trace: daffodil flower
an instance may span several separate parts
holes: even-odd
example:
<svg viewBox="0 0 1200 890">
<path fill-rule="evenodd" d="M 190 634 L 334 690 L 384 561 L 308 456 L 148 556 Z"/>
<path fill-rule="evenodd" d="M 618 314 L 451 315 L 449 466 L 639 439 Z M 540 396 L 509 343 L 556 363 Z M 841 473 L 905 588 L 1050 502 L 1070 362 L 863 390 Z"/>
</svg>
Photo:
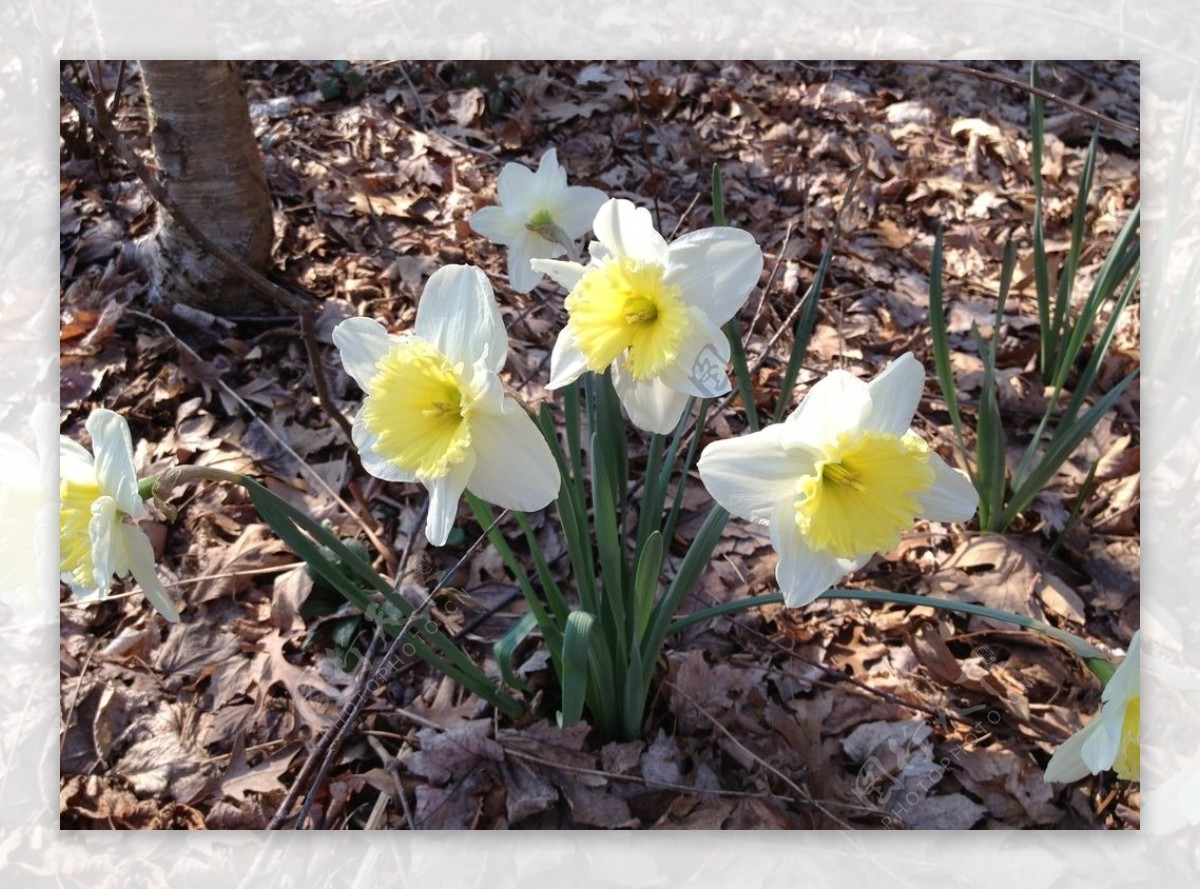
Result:
<svg viewBox="0 0 1200 890">
<path fill-rule="evenodd" d="M 607 196 L 599 189 L 567 185 L 566 171 L 557 163 L 556 149 L 550 148 L 542 155 L 536 173 L 517 163 L 506 163 L 500 174 L 497 186 L 499 205 L 482 208 L 470 216 L 469 225 L 475 232 L 492 241 L 508 247 L 508 274 L 511 287 L 519 293 L 528 293 L 542 280 L 542 273 L 535 271 L 530 264 L 531 259 L 560 257 L 567 253 L 566 247 L 557 240 L 560 234 L 572 242 L 581 237 L 590 229 L 596 212 Z"/>
<path fill-rule="evenodd" d="M 123 417 L 107 409 L 96 409 L 85 424 L 92 439 L 92 454 L 68 437 L 60 437 L 60 579 L 70 586 L 74 595 L 88 600 L 106 596 L 113 576 L 122 577 L 130 572 L 154 607 L 172 623 L 180 619 L 174 605 L 156 574 L 152 544 L 135 522 L 146 510 L 139 493 L 129 429 Z"/>
<path fill-rule="evenodd" d="M 975 513 L 979 496 L 964 473 L 951 468 L 909 427 L 924 388 L 924 368 L 907 352 L 867 384 L 846 371 L 836 370 L 814 385 L 787 421 L 739 438 L 716 441 L 705 448 L 698 465 L 701 480 L 719 505 L 743 519 L 769 526 L 771 541 L 779 556 L 777 579 L 788 607 L 811 603 L 832 584 L 861 567 L 875 553 L 892 549 L 917 517 L 941 521 L 965 521 Z"/>
<path fill-rule="evenodd" d="M 1137 781 L 1140 777 L 1140 630 L 1133 635 L 1126 657 L 1116 669 L 1103 690 L 1101 712 L 1084 728 L 1067 739 L 1052 756 L 1047 766 L 1044 777 L 1046 782 L 1071 782 L 1112 768 L 1121 779 Z"/>
<path fill-rule="evenodd" d="M 365 469 L 374 476 L 390 481 L 421 482 L 431 495 L 425 535 L 433 545 L 444 545 L 457 515 L 458 502 L 465 489 L 498 506 L 527 511 L 541 509 L 557 496 L 561 482 L 556 462 L 536 425 L 515 400 L 505 396 L 498 374 L 507 357 L 508 342 L 502 318 L 486 275 L 474 266 L 444 266 L 430 277 L 419 303 L 413 332 L 400 335 L 389 334 L 381 323 L 362 317 L 344 320 L 332 334 L 346 370 L 367 395 L 353 425 L 353 438 Z"/>
<path fill-rule="evenodd" d="M 52 604 L 45 593 L 53 587 L 48 552 L 53 548 L 51 531 L 58 500 L 54 492 L 58 471 L 53 457 L 58 421 L 58 406 L 40 403 L 32 409 L 29 420 L 38 446 L 36 452 L 11 435 L 0 433 L 0 600 L 12 608 L 14 617 L 37 622 L 57 621 L 57 606 Z"/>
<path fill-rule="evenodd" d="M 633 424 L 645 430 L 666 435 L 674 429 L 690 396 L 708 398 L 731 390 L 724 368 L 729 358 L 729 345 L 720 326 L 736 313 L 758 281 L 763 265 L 762 252 L 748 232 L 729 227 L 708 228 L 687 234 L 669 244 L 655 229 L 649 211 L 620 198 L 607 201 L 596 215 L 593 226 L 598 242 L 591 243 L 589 265 L 557 260 L 534 260 L 534 268 L 545 272 L 570 291 L 564 305 L 570 317 L 552 351 L 549 390 L 567 385 L 587 371 L 600 372 L 611 367 L 613 384 Z"/>
</svg>

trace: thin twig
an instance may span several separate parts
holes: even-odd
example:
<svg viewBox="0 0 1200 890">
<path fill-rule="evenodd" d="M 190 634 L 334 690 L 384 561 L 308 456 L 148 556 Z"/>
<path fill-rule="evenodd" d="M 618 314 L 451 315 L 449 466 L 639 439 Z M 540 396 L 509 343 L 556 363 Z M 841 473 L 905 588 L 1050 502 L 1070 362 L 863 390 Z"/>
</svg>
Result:
<svg viewBox="0 0 1200 890">
<path fill-rule="evenodd" d="M 509 511 L 504 510 L 462 556 L 451 570 L 443 575 L 436 586 L 426 594 L 420 603 L 415 606 L 398 632 L 383 657 L 381 665 L 371 673 L 369 682 L 361 684 L 335 723 L 325 733 L 294 783 L 279 810 L 268 825 L 268 829 L 276 829 L 291 818 L 288 811 L 300 788 L 308 783 L 319 753 L 326 752 L 324 765 L 312 787 L 309 798 L 293 823 L 293 828 L 300 828 L 308 814 L 312 800 L 342 742 L 356 724 L 371 694 L 386 684 L 395 668 L 398 652 L 405 641 L 409 630 L 419 614 L 432 602 L 435 596 L 487 539 L 493 528 L 508 515 Z"/>
<path fill-rule="evenodd" d="M 289 811 L 303 784 L 316 768 L 318 759 L 334 746 L 336 738 L 327 731 L 308 756 L 274 818 L 269 828 L 279 827 L 275 822 Z M 372 639 L 360 662 L 358 674 L 354 689 L 334 727 L 349 723 L 349 713 L 362 695 L 373 672 L 371 665 L 374 654 L 382 640 L 383 633 L 382 626 L 377 625 Z M 419 529 L 424 523 L 429 507 L 429 499 L 426 498 L 421 511 L 415 521 L 404 548 L 399 571 L 407 564 Z M 397 577 L 397 589 L 405 575 L 400 573 Z M 306 807 L 311 807 L 311 792 L 306 798 Z M 307 808 L 296 823 L 302 823 Z M 319 782 L 314 782 L 312 792 L 319 786 Z"/>
<path fill-rule="evenodd" d="M 750 323 L 746 330 L 746 337 L 752 336 L 763 310 L 766 298 L 774 282 L 783 259 L 789 245 L 793 230 L 793 222 L 789 219 L 785 232 L 785 236 L 768 278 L 761 290 L 760 298 Z M 751 377 L 763 362 L 769 350 L 769 345 L 773 344 L 773 339 L 766 349 L 762 351 L 754 367 L 750 371 Z M 775 336 L 781 335 L 786 326 L 781 326 Z"/>
<path fill-rule="evenodd" d="M 393 791 L 390 796 L 399 802 L 405 816 L 407 826 L 411 830 L 418 830 L 414 815 L 405 793 L 399 771 L 400 763 L 398 755 L 391 754 L 376 736 L 369 734 L 365 737 L 368 743 L 379 757 L 392 781 Z"/>
</svg>

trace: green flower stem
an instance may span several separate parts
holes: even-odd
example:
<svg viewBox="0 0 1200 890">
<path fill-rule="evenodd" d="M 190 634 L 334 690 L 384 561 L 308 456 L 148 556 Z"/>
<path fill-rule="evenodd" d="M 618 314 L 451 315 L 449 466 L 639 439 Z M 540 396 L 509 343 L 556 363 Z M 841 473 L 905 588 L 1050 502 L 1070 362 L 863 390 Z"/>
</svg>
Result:
<svg viewBox="0 0 1200 890">
<path fill-rule="evenodd" d="M 819 599 L 846 599 L 923 606 L 981 616 L 1003 621 L 1045 634 L 1067 645 L 1086 662 L 1091 670 L 1101 676 L 1091 661 L 1108 663 L 1104 653 L 1081 638 L 1029 617 L 968 603 L 963 603 L 925 596 L 890 592 L 843 589 L 832 589 L 820 595 Z M 783 604 L 783 596 L 779 592 L 741 599 L 702 610 L 674 621 L 666 631 L 670 635 L 714 617 L 768 604 Z"/>
</svg>

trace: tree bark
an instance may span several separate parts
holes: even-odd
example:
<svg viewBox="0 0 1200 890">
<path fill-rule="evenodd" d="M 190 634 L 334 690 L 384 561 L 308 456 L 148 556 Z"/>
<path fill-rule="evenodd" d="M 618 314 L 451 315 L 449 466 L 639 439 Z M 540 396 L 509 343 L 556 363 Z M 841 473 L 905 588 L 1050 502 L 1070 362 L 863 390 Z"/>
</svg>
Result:
<svg viewBox="0 0 1200 890">
<path fill-rule="evenodd" d="M 169 194 L 200 230 L 264 275 L 269 267 L 274 237 L 272 204 L 264 170 L 251 125 L 243 81 L 235 63 L 218 61 L 142 61 L 140 65 L 150 113 L 151 135 L 160 176 Z M 252 315 L 273 312 L 272 303 L 199 246 L 162 211 L 147 254 L 153 297 L 182 301 L 217 315 Z"/>
</svg>

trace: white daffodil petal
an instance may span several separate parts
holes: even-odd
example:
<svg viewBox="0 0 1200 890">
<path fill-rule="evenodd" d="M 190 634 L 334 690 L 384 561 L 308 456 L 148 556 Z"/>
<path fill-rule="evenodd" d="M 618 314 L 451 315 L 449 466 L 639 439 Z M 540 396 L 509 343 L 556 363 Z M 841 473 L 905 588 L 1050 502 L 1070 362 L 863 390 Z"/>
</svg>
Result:
<svg viewBox="0 0 1200 890">
<path fill-rule="evenodd" d="M 667 243 L 655 228 L 649 210 L 639 207 L 624 199 L 610 199 L 601 206 L 593 222 L 593 229 L 598 240 L 609 250 L 618 256 L 651 263 L 666 263 L 668 250 Z"/>
<path fill-rule="evenodd" d="M 871 407 L 867 384 L 845 371 L 835 370 L 812 386 L 797 409 L 786 420 L 784 438 L 785 445 L 799 444 L 817 448 L 836 439 L 840 433 L 861 427 L 864 417 Z"/>
<path fill-rule="evenodd" d="M 1079 732 L 1075 733 L 1060 745 L 1047 765 L 1044 776 L 1044 781 L 1049 782 L 1069 783 L 1083 778 L 1092 772 L 1084 761 L 1081 753 L 1083 747 L 1095 730 L 1093 722 Z"/>
<path fill-rule="evenodd" d="M 462 363 L 469 368 L 486 352 L 493 369 L 499 371 L 507 357 L 507 337 L 499 308 L 486 275 L 477 266 L 449 265 L 439 269 L 429 278 L 418 305 L 415 327 L 416 335 L 430 342 L 453 363 Z"/>
<path fill-rule="evenodd" d="M 555 342 L 551 356 L 551 365 L 550 378 L 545 389 L 554 390 L 570 384 L 588 370 L 587 359 L 578 348 L 570 328 L 569 327 L 562 330 Z"/>
<path fill-rule="evenodd" d="M 404 482 L 414 482 L 418 479 L 414 473 L 402 469 L 380 456 L 375 448 L 379 438 L 366 427 L 361 411 L 353 422 L 352 437 L 364 469 L 373 476 L 387 481 Z"/>
<path fill-rule="evenodd" d="M 508 245 L 520 238 L 527 232 L 524 221 L 510 214 L 500 206 L 493 205 L 479 209 L 468 220 L 469 227 L 478 234 L 496 243 Z"/>
<path fill-rule="evenodd" d="M 538 168 L 534 175 L 532 188 L 527 200 L 532 202 L 535 206 L 545 204 L 553 199 L 554 195 L 567 191 L 567 180 L 566 171 L 558 164 L 556 149 L 552 147 L 546 150 L 540 158 Z"/>
<path fill-rule="evenodd" d="M 685 339 L 679 345 L 679 357 L 675 364 L 667 367 L 660 376 L 661 381 L 672 389 L 701 398 L 713 398 L 729 392 L 732 387 L 726 369 L 730 354 L 729 342 L 723 331 L 700 309 L 689 307 L 689 323 Z"/>
<path fill-rule="evenodd" d="M 905 353 L 891 363 L 866 385 L 871 401 L 871 408 L 863 422 L 866 428 L 901 436 L 909 427 L 915 414 L 925 386 L 925 373 L 922 364 L 910 353 Z"/>
<path fill-rule="evenodd" d="M 508 265 L 509 283 L 513 290 L 519 293 L 528 293 L 542 281 L 543 273 L 533 268 L 530 261 L 536 258 L 550 258 L 562 255 L 565 251 L 562 246 L 548 241 L 532 232 L 527 232 L 526 236 L 509 244 Z"/>
<path fill-rule="evenodd" d="M 795 500 L 794 487 L 797 478 L 812 472 L 812 464 L 802 452 L 790 453 L 784 450 L 781 439 L 782 426 L 777 424 L 753 433 L 734 438 L 714 441 L 703 450 L 698 463 L 698 469 L 703 485 L 716 501 L 731 514 L 755 523 L 768 524 L 780 500 L 790 503 Z"/>
<path fill-rule="evenodd" d="M 1090 772 L 1098 773 L 1112 767 L 1120 749 L 1122 725 L 1126 709 L 1122 706 L 1104 707 L 1088 726 L 1089 733 L 1080 750 L 1080 755 Z"/>
<path fill-rule="evenodd" d="M 612 381 L 616 392 L 632 423 L 640 429 L 665 435 L 673 432 L 683 414 L 689 395 L 670 388 L 657 378 L 638 380 L 622 370 L 619 361 L 612 366 Z"/>
<path fill-rule="evenodd" d="M 808 547 L 798 529 L 794 507 L 789 499 L 779 499 L 769 524 L 771 541 L 779 556 L 776 578 L 787 606 L 794 608 L 811 603 L 848 572 L 844 561 L 812 550 Z"/>
<path fill-rule="evenodd" d="M 691 304 L 701 309 L 717 324 L 721 324 L 734 316 L 758 282 L 763 268 L 763 254 L 752 235 L 742 230 L 728 227 L 717 227 L 689 233 L 669 244 L 666 281 L 681 288 Z"/>
<path fill-rule="evenodd" d="M 122 416 L 106 409 L 97 409 L 91 413 L 86 423 L 86 427 L 92 439 L 96 478 L 102 491 L 114 499 L 117 509 L 134 518 L 140 517 L 144 511 L 144 504 L 138 493 L 138 481 L 133 462 L 132 441 L 127 423 Z"/>
<path fill-rule="evenodd" d="M 1134 634 L 1125 657 L 1114 673 L 1105 687 L 1102 695 L 1102 702 L 1117 701 L 1124 701 L 1139 693 L 1140 687 L 1140 630 Z"/>
<path fill-rule="evenodd" d="M 502 169 L 497 181 L 497 196 L 500 204 L 509 207 L 524 207 L 527 202 L 527 197 L 535 186 L 535 173 L 519 163 L 507 163 Z"/>
<path fill-rule="evenodd" d="M 573 241 L 579 238 L 592 229 L 593 221 L 600 208 L 607 199 L 607 195 L 599 189 L 582 186 L 573 186 L 566 191 L 550 211 L 555 222 Z"/>
<path fill-rule="evenodd" d="M 171 598 L 157 576 L 152 545 L 148 537 L 139 529 L 127 523 L 121 523 L 118 527 L 118 534 L 121 538 L 129 568 L 134 578 L 153 607 L 170 622 L 179 622 L 179 615 Z"/>
<path fill-rule="evenodd" d="M 344 368 L 365 394 L 370 392 L 370 383 L 377 373 L 377 363 L 393 349 L 402 338 L 390 335 L 382 324 L 370 318 L 354 317 L 340 322 L 333 330 L 332 339 L 339 352 Z"/>
<path fill-rule="evenodd" d="M 91 453 L 78 443 L 65 436 L 60 436 L 60 473 L 64 478 L 93 481 L 95 477 L 94 459 Z"/>
<path fill-rule="evenodd" d="M 561 482 L 558 466 L 542 434 L 534 422 L 514 400 L 506 399 L 503 414 L 478 413 L 473 419 L 472 434 L 477 444 L 475 451 L 475 465 L 467 486 L 477 496 L 501 507 L 526 511 L 542 509 L 557 497 Z"/>
<path fill-rule="evenodd" d="M 467 458 L 452 467 L 447 475 L 427 482 L 430 498 L 429 510 L 426 525 L 426 537 L 433 546 L 444 546 L 456 519 L 459 503 L 473 470 L 475 461 L 474 454 L 469 454 Z"/>
<path fill-rule="evenodd" d="M 548 275 L 561 286 L 569 290 L 573 288 L 582 277 L 585 271 L 585 267 L 577 262 L 549 259 L 532 259 L 530 265 L 536 272 Z"/>
<path fill-rule="evenodd" d="M 92 559 L 94 586 L 87 588 L 78 588 L 72 585 L 73 590 L 80 595 L 104 597 L 108 591 L 113 573 L 119 570 L 123 573 L 126 567 L 120 564 L 120 555 L 114 552 L 113 529 L 117 519 L 117 505 L 112 497 L 100 496 L 92 504 L 88 530 L 92 553 Z"/>
<path fill-rule="evenodd" d="M 965 473 L 951 467 L 937 454 L 930 450 L 929 459 L 935 474 L 931 489 L 917 496 L 921 509 L 920 516 L 926 519 L 943 522 L 964 522 L 971 519 L 978 507 L 978 492 Z"/>
</svg>

